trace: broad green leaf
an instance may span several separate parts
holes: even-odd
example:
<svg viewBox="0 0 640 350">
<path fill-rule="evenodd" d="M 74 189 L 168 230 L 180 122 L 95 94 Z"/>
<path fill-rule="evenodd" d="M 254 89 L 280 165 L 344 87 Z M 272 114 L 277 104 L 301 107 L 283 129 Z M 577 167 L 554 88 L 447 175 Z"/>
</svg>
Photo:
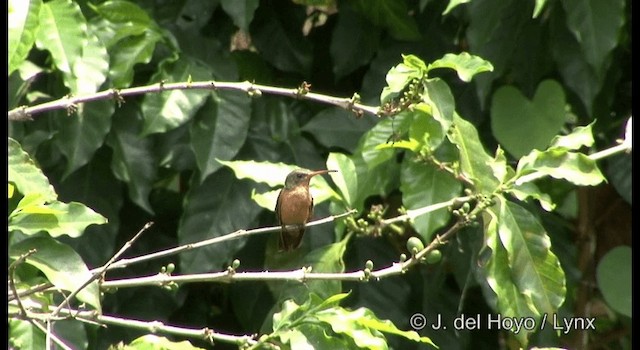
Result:
<svg viewBox="0 0 640 350">
<path fill-rule="evenodd" d="M 40 11 L 40 27 L 37 33 L 36 45 L 41 49 L 50 51 L 52 57 L 56 67 L 66 75 L 72 74 L 72 67 L 76 60 L 81 59 L 83 47 L 86 45 L 88 40 L 86 23 L 78 5 L 69 0 L 55 0 L 43 4 Z"/>
<path fill-rule="evenodd" d="M 415 139 L 411 138 L 408 140 L 404 140 L 396 141 L 392 143 L 388 143 L 380 144 L 374 148 L 377 150 L 380 150 L 393 148 L 398 149 L 405 149 L 409 150 L 413 152 L 418 152 L 420 149 L 421 143 Z"/>
<path fill-rule="evenodd" d="M 127 184 L 129 195 L 132 201 L 149 213 L 153 212 L 149 200 L 152 184 L 156 177 L 157 170 L 152 141 L 148 138 L 139 137 L 142 124 L 142 120 L 136 106 L 126 105 L 116 111 L 113 118 L 112 130 L 106 139 L 106 144 L 114 151 L 111 163 L 111 169 L 116 177 Z"/>
<path fill-rule="evenodd" d="M 219 171 L 206 178 L 201 184 L 197 185 L 197 179 L 192 178 L 191 187 L 185 198 L 185 207 L 178 228 L 177 234 L 179 245 L 192 243 L 225 235 L 240 229 L 246 229 L 255 225 L 255 219 L 262 209 L 250 199 L 252 186 L 250 182 L 237 180 L 230 171 Z M 226 241 L 180 254 L 180 268 L 182 273 L 197 273 L 217 271 L 236 257 L 237 251 L 243 247 L 247 238 Z"/>
<path fill-rule="evenodd" d="M 471 1 L 472 0 L 449 0 L 448 4 L 446 8 L 443 12 L 442 15 L 444 16 L 451 12 L 453 9 L 459 5 L 467 3 Z"/>
<path fill-rule="evenodd" d="M 605 63 L 612 50 L 618 45 L 620 28 L 623 26 L 625 17 L 624 13 L 626 5 L 624 0 L 601 1 L 595 0 L 571 0 L 561 2 L 567 14 L 567 25 L 579 43 L 587 61 L 592 68 L 596 72 L 596 76 L 602 76 L 605 72 L 607 68 Z"/>
<path fill-rule="evenodd" d="M 37 192 L 32 192 L 32 193 L 25 195 L 20 201 L 13 212 L 9 216 L 10 222 L 13 215 L 18 213 L 45 214 L 61 214 L 65 212 L 60 211 L 47 206 L 45 203 L 46 201 L 41 193 Z"/>
<path fill-rule="evenodd" d="M 437 60 L 428 65 L 427 71 L 431 71 L 432 69 L 443 68 L 449 68 L 455 70 L 461 80 L 465 82 L 470 82 L 474 75 L 484 72 L 489 72 L 493 71 L 493 67 L 491 63 L 478 56 L 469 54 L 466 51 L 459 54 L 455 54 L 449 53 L 444 55 L 443 58 Z"/>
<path fill-rule="evenodd" d="M 222 9 L 230 16 L 234 23 L 240 30 L 244 31 L 248 31 L 249 25 L 253 19 L 254 13 L 259 5 L 259 0 L 221 0 Z"/>
<path fill-rule="evenodd" d="M 497 205 L 487 210 L 483 211 L 484 233 L 484 248 L 490 255 L 487 261 L 481 262 L 481 270 L 490 288 L 496 296 L 494 308 L 496 313 L 504 317 L 518 318 L 522 319 L 526 317 L 536 318 L 540 316 L 534 309 L 533 301 L 529 295 L 523 294 L 517 285 L 514 279 L 514 274 L 510 265 L 510 257 L 499 237 L 499 230 L 500 220 Z M 522 346 L 526 346 L 528 341 L 529 332 L 523 331 L 514 334 Z M 504 197 L 498 200 L 504 201 Z M 483 255 L 482 250 L 480 255 Z"/>
<path fill-rule="evenodd" d="M 594 100 L 601 91 L 603 84 L 603 80 L 590 65 L 580 43 L 569 30 L 566 25 L 560 18 L 552 17 L 552 21 L 561 22 L 550 26 L 550 36 L 554 38 L 549 44 L 551 54 L 567 88 L 578 96 L 584 107 L 588 116 L 593 117 Z"/>
<path fill-rule="evenodd" d="M 619 154 L 608 159 L 606 172 L 607 180 L 615 188 L 618 193 L 627 203 L 632 204 L 633 192 L 632 187 L 633 180 L 632 163 L 632 153 L 628 154 Z"/>
<path fill-rule="evenodd" d="M 380 98 L 380 102 L 383 104 L 396 97 L 399 93 L 407 88 L 409 83 L 414 80 L 420 81 L 427 73 L 427 68 L 423 61 L 413 55 L 403 55 L 403 62 L 391 68 L 386 75 L 386 81 L 387 85 L 382 91 Z"/>
<path fill-rule="evenodd" d="M 349 152 L 353 152 L 358 143 L 358 139 L 367 131 L 371 129 L 378 120 L 371 117 L 355 118 L 353 114 L 341 108 L 335 107 L 324 109 L 318 113 L 307 123 L 301 129 L 301 131 L 307 132 L 313 136 L 317 141 L 327 148 L 339 147 Z M 341 125 L 337 129 L 336 125 Z"/>
<path fill-rule="evenodd" d="M 147 27 L 153 23 L 153 21 L 145 11 L 135 3 L 130 1 L 116 0 L 108 1 L 98 4 L 93 4 L 89 3 L 88 5 L 102 17 L 113 23 L 119 23 L 131 25 L 138 25 Z"/>
<path fill-rule="evenodd" d="M 362 307 L 352 311 L 339 307 L 335 307 L 317 313 L 316 316 L 319 320 L 329 324 L 335 333 L 344 334 L 352 338 L 360 348 L 375 349 L 388 349 L 385 337 L 382 333 L 397 335 L 413 341 L 425 343 L 437 347 L 428 337 L 420 337 L 416 331 L 403 331 L 399 329 L 389 320 L 381 320 L 369 309 Z"/>
<path fill-rule="evenodd" d="M 565 112 L 565 96 L 562 87 L 556 82 L 552 80 L 545 80 L 539 84 L 533 99 L 529 100 L 516 88 L 512 86 L 503 86 L 494 93 L 491 104 L 491 125 L 494 135 L 501 145 L 515 157 L 521 157 L 534 149 L 545 149 L 549 144 L 551 140 L 560 130 L 566 121 Z"/>
<path fill-rule="evenodd" d="M 43 173 L 36 165 L 32 159 L 27 153 L 23 151 L 19 143 L 9 137 L 8 142 L 8 181 L 14 183 L 18 192 L 24 195 L 35 193 L 40 193 L 45 200 L 53 200 L 57 199 L 57 194 L 47 178 Z"/>
<path fill-rule="evenodd" d="M 333 73 L 338 81 L 354 71 L 358 68 L 365 65 L 370 62 L 378 47 L 381 35 L 378 27 L 372 25 L 364 18 L 353 10 L 350 6 L 346 5 L 341 7 L 337 15 L 338 19 L 332 34 L 330 46 L 330 52 L 333 63 Z"/>
<path fill-rule="evenodd" d="M 387 118 L 382 120 L 361 138 L 356 153 L 360 152 L 369 169 L 371 169 L 378 165 L 391 159 L 396 152 L 392 149 L 378 149 L 379 144 L 392 143 L 401 139 L 399 136 L 406 132 L 413 120 L 412 115 L 408 112 L 403 112 L 393 117 Z"/>
<path fill-rule="evenodd" d="M 420 208 L 433 204 L 447 201 L 459 195 L 462 188 L 461 184 L 450 174 L 438 169 L 433 165 L 420 163 L 407 158 L 401 165 L 400 191 L 402 192 L 402 204 L 408 209 L 414 210 Z M 450 213 L 445 210 L 440 210 L 416 217 L 413 226 L 423 239 L 428 242 L 436 231 L 448 222 L 450 218 Z"/>
<path fill-rule="evenodd" d="M 261 7 L 257 12 L 263 11 L 261 15 L 256 14 L 251 26 L 251 36 L 252 42 L 259 51 L 263 53 L 262 57 L 268 62 L 280 70 L 287 72 L 295 72 L 307 76 L 312 66 L 313 50 L 311 43 L 303 34 L 299 27 L 291 26 L 292 23 L 303 21 L 301 14 L 296 12 L 290 7 L 281 7 L 277 9 L 272 7 Z"/>
<path fill-rule="evenodd" d="M 216 160 L 231 160 L 237 153 L 246 140 L 251 114 L 249 97 L 244 93 L 228 91 L 220 91 L 208 100 L 196 115 L 190 127 L 191 147 L 194 153 L 200 174 L 200 182 L 224 165 Z"/>
<path fill-rule="evenodd" d="M 161 35 L 153 30 L 147 30 L 143 35 L 129 36 L 119 41 L 110 49 L 111 63 L 111 68 L 109 71 L 109 75 L 115 87 L 122 88 L 130 86 L 133 80 L 135 65 L 141 63 L 145 64 L 150 62 L 157 43 L 162 39 Z"/>
<path fill-rule="evenodd" d="M 578 186 L 594 186 L 605 180 L 595 161 L 584 155 L 586 154 L 570 152 L 565 149 L 556 148 L 552 148 L 545 151 L 540 151 L 534 150 L 529 154 L 521 158 L 518 163 L 517 172 L 518 177 L 529 173 L 536 172 L 550 176 L 557 179 L 563 179 L 572 183 Z"/>
<path fill-rule="evenodd" d="M 95 92 L 105 79 L 105 75 L 108 68 L 106 51 L 101 42 L 89 33 L 86 21 L 78 4 L 68 0 L 54 0 L 43 4 L 40 13 L 40 25 L 37 35 L 36 45 L 41 49 L 50 51 L 55 66 L 63 73 L 64 84 L 70 89 L 72 94 L 90 93 Z"/>
<path fill-rule="evenodd" d="M 88 332 L 83 322 L 79 322 L 72 318 L 59 320 L 53 323 L 52 332 L 57 335 L 60 339 L 64 339 L 66 345 L 74 349 L 86 349 L 89 347 Z"/>
<path fill-rule="evenodd" d="M 231 161 L 217 160 L 222 164 L 230 168 L 234 171 L 235 175 L 238 179 L 249 179 L 258 182 L 265 183 L 271 187 L 283 185 L 286 177 L 291 171 L 298 168 L 297 166 L 279 163 L 248 161 Z M 312 180 L 319 177 L 313 177 Z"/>
<path fill-rule="evenodd" d="M 70 247 L 55 240 L 49 237 L 32 237 L 19 242 L 9 248 L 9 257 L 14 260 L 34 248 L 36 252 L 28 256 L 24 262 L 35 267 L 44 273 L 47 278 L 58 288 L 71 292 L 75 291 L 91 278 L 91 274 L 79 255 Z M 101 312 L 100 296 L 98 282 L 97 280 L 92 282 L 83 289 L 77 295 L 78 299 L 92 306 L 99 312 Z"/>
<path fill-rule="evenodd" d="M 566 282 L 565 275 L 556 256 L 551 250 L 551 241 L 545 230 L 536 218 L 528 211 L 515 203 L 502 201 L 499 214 L 498 232 L 499 238 L 507 253 L 514 283 L 522 294 L 531 300 L 534 312 L 539 316 L 545 313 L 549 315 L 556 313 L 564 301 L 566 293 Z"/>
<path fill-rule="evenodd" d="M 329 175 L 338 188 L 344 201 L 348 206 L 352 206 L 358 192 L 358 180 L 355 165 L 350 157 L 341 153 L 330 153 L 327 159 L 327 169 L 338 170 L 338 172 L 329 173 Z"/>
<path fill-rule="evenodd" d="M 539 190 L 537 186 L 531 182 L 516 185 L 506 191 L 515 196 L 518 200 L 524 201 L 529 198 L 532 198 L 538 200 L 543 209 L 547 211 L 551 211 L 555 209 L 556 206 L 549 195 Z"/>
<path fill-rule="evenodd" d="M 383 27 L 388 30 L 392 37 L 398 40 L 404 40 L 411 41 L 420 39 L 421 35 L 415 19 L 411 17 L 405 1 L 387 0 L 358 0 L 352 2 L 353 7 L 375 24 Z"/>
<path fill-rule="evenodd" d="M 169 131 L 185 123 L 193 117 L 200 107 L 204 104 L 209 93 L 208 91 L 198 90 L 189 91 L 181 90 L 172 90 L 163 92 L 145 95 L 142 105 L 142 111 L 144 118 L 144 125 L 141 136 L 145 136 L 154 133 Z M 194 81 L 202 81 L 212 79 L 211 71 L 203 64 L 188 57 L 184 57 L 174 62 L 164 61 L 161 65 L 161 69 L 150 80 L 156 82 L 164 81 L 171 82 L 185 82 L 191 79 Z"/>
<path fill-rule="evenodd" d="M 111 128 L 112 118 L 115 108 L 113 101 L 105 100 L 101 101 L 96 101 L 78 106 L 78 111 L 71 117 L 59 114 L 56 115 L 56 120 L 59 132 L 54 136 L 55 143 L 67 160 L 67 165 L 63 177 L 63 179 L 90 161 L 94 154 L 103 144 L 106 136 L 109 132 Z"/>
<path fill-rule="evenodd" d="M 632 318 L 632 273 L 631 269 L 632 263 L 632 252 L 630 247 L 626 246 L 618 246 L 605 254 L 598 263 L 596 274 L 598 286 L 607 304 L 617 312 Z"/>
<path fill-rule="evenodd" d="M 489 163 L 493 160 L 485 150 L 483 145 L 479 139 L 478 132 L 474 126 L 462 118 L 454 112 L 454 123 L 451 131 L 447 136 L 452 143 L 458 147 L 460 163 L 460 167 L 465 177 L 472 181 L 478 190 L 482 193 L 491 193 L 499 184 Z"/>
<path fill-rule="evenodd" d="M 28 208 L 12 214 L 9 221 L 9 230 L 19 230 L 25 234 L 32 235 L 41 231 L 47 231 L 51 236 L 56 237 L 63 235 L 67 235 L 71 237 L 78 237 L 83 233 L 87 226 L 94 224 L 103 224 L 107 222 L 106 218 L 80 203 L 74 202 L 67 203 L 55 201 L 45 205 L 41 204 L 32 210 Z"/>
<path fill-rule="evenodd" d="M 109 69 L 109 56 L 106 48 L 96 35 L 88 31 L 87 40 L 86 44 L 82 47 L 82 57 L 74 61 L 72 66 L 73 76 L 71 80 L 73 85 L 69 88 L 76 94 L 88 94 L 95 93 L 106 80 Z"/>
<path fill-rule="evenodd" d="M 46 338 L 44 333 L 30 322 L 29 321 L 13 318 L 9 318 L 8 321 L 9 326 L 8 329 L 8 342 L 14 347 L 18 349 L 46 349 Z"/>
<path fill-rule="evenodd" d="M 592 128 L 595 122 L 595 121 L 584 127 L 577 127 L 572 130 L 570 134 L 561 136 L 557 136 L 553 138 L 550 144 L 550 148 L 555 147 L 563 148 L 569 150 L 577 150 L 584 146 L 587 147 L 591 147 L 594 143 Z"/>
<path fill-rule="evenodd" d="M 178 342 L 171 341 L 165 337 L 158 336 L 154 334 L 148 334 L 135 339 L 130 344 L 126 346 L 127 349 L 146 350 L 203 350 L 202 348 L 194 346 L 187 340 Z"/>
<path fill-rule="evenodd" d="M 34 45 L 39 24 L 39 14 L 42 3 L 42 0 L 8 0 L 8 76 L 19 67 L 26 58 Z"/>
</svg>

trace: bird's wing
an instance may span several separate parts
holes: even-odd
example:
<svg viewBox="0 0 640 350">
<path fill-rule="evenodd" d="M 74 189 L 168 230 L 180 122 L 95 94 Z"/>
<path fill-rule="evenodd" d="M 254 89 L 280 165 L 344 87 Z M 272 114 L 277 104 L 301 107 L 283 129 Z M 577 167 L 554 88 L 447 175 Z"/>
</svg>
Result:
<svg viewBox="0 0 640 350">
<path fill-rule="evenodd" d="M 280 209 L 279 211 L 280 202 L 280 198 L 282 194 L 282 190 L 281 190 L 278 195 L 276 203 L 275 210 L 276 217 L 278 221 L 278 225 L 282 223 Z"/>
</svg>

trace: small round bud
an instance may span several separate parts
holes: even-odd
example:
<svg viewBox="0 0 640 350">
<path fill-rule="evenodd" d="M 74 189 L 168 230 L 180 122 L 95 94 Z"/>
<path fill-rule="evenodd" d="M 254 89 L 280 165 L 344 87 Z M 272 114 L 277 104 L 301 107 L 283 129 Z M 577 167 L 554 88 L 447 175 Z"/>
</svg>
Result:
<svg viewBox="0 0 640 350">
<path fill-rule="evenodd" d="M 413 236 L 408 239 L 406 245 L 407 249 L 414 255 L 421 250 L 424 249 L 424 245 L 422 241 L 417 237 Z"/>
<path fill-rule="evenodd" d="M 167 265 L 166 272 L 170 274 L 175 271 L 175 265 L 174 263 L 170 263 Z"/>
<path fill-rule="evenodd" d="M 430 264 L 434 264 L 439 262 L 442 258 L 442 254 L 440 250 L 436 249 L 434 249 L 427 254 L 426 258 L 426 262 Z"/>
<path fill-rule="evenodd" d="M 374 266 L 372 261 L 371 260 L 367 260 L 365 264 L 365 268 L 371 270 L 373 269 L 373 265 Z"/>
<path fill-rule="evenodd" d="M 240 265 L 240 260 L 238 259 L 234 259 L 232 263 L 232 267 L 233 269 L 237 269 Z"/>
</svg>

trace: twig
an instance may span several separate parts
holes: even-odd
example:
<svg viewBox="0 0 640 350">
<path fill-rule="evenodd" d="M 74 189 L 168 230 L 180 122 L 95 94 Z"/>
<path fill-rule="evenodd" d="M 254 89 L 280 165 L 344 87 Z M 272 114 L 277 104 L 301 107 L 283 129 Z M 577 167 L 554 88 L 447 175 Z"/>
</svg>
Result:
<svg viewBox="0 0 640 350">
<path fill-rule="evenodd" d="M 86 311 L 67 308 L 62 308 L 60 314 L 68 317 L 72 317 L 82 322 L 93 324 L 106 325 L 112 325 L 132 328 L 144 330 L 153 333 L 163 333 L 192 338 L 197 338 L 205 340 L 211 343 L 215 341 L 240 345 L 246 344 L 250 345 L 255 343 L 255 335 L 234 335 L 217 332 L 208 328 L 201 328 L 199 329 L 167 325 L 159 321 L 145 321 L 135 320 L 100 314 L 95 311 Z M 30 307 L 44 309 L 44 305 L 30 299 Z M 34 317 L 38 317 L 44 319 L 48 319 L 49 315 L 41 315 L 35 314 Z"/>
<path fill-rule="evenodd" d="M 238 230 L 234 232 L 195 243 L 192 243 L 144 255 L 134 258 L 117 260 L 108 269 L 125 267 L 129 265 L 145 261 L 176 254 L 186 251 L 229 240 L 232 240 L 247 236 L 271 232 L 279 232 L 282 228 L 279 226 L 275 226 L 269 227 L 245 230 Z M 332 216 L 310 222 L 305 226 L 309 227 L 319 225 L 333 221 L 337 219 L 351 215 L 357 211 L 355 210 L 351 210 L 341 214 Z"/>
<path fill-rule="evenodd" d="M 118 252 L 109 259 L 107 263 L 100 268 L 99 271 L 93 273 L 91 277 L 64 299 L 52 313 L 51 316 L 56 317 L 64 305 L 68 305 L 69 301 L 74 297 L 82 290 L 91 283 L 97 279 L 104 274 L 104 273 L 114 261 L 122 255 L 141 235 L 153 225 L 153 222 L 148 222 L 139 231 L 134 237 L 125 243 Z"/>
<path fill-rule="evenodd" d="M 35 320 L 29 320 L 32 324 L 46 335 L 46 343 L 47 343 L 46 347 L 47 349 L 51 349 L 52 348 L 50 342 L 51 340 L 57 344 L 57 345 L 66 350 L 73 350 L 72 348 L 68 346 L 59 338 L 52 332 L 44 326 L 39 322 Z"/>
<path fill-rule="evenodd" d="M 17 290 L 15 286 L 15 270 L 19 264 L 25 261 L 27 257 L 35 253 L 37 251 L 34 249 L 30 249 L 29 251 L 23 254 L 15 261 L 10 265 L 8 270 L 9 272 L 9 284 L 12 292 L 16 297 L 17 304 L 23 315 L 27 316 L 27 312 L 18 296 Z"/>
<path fill-rule="evenodd" d="M 150 93 L 158 93 L 173 90 L 230 90 L 243 91 L 253 96 L 259 95 L 263 93 L 285 96 L 300 99 L 312 100 L 336 106 L 347 110 L 354 111 L 358 114 L 365 113 L 375 115 L 379 114 L 379 108 L 358 103 L 352 98 L 341 98 L 317 93 L 307 92 L 301 93 L 300 88 L 281 88 L 264 85 L 254 84 L 247 81 L 241 82 L 227 82 L 203 81 L 199 82 L 159 83 L 145 86 L 122 89 L 112 89 L 87 95 L 77 96 L 69 96 L 53 101 L 30 107 L 22 106 L 15 108 L 8 112 L 8 121 L 21 121 L 30 120 L 34 115 L 53 110 L 64 109 L 69 110 L 78 104 L 94 101 L 113 99 L 119 101 L 124 97 Z"/>
</svg>

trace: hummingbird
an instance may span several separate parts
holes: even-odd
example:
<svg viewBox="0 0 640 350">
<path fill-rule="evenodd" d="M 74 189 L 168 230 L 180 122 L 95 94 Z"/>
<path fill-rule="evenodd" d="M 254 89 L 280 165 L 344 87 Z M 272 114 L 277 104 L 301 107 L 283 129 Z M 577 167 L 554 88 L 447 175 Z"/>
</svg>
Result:
<svg viewBox="0 0 640 350">
<path fill-rule="evenodd" d="M 289 173 L 286 178 L 284 187 L 279 193 L 276 204 L 275 211 L 278 221 L 282 228 L 280 236 L 279 247 L 279 251 L 292 251 L 300 246 L 305 229 L 305 225 L 312 216 L 313 206 L 313 199 L 309 191 L 309 183 L 311 178 L 316 175 L 337 171 L 335 170 L 321 170 L 313 171 L 305 169 L 296 169 Z M 295 225 L 295 227 L 287 227 L 287 225 Z"/>
</svg>

